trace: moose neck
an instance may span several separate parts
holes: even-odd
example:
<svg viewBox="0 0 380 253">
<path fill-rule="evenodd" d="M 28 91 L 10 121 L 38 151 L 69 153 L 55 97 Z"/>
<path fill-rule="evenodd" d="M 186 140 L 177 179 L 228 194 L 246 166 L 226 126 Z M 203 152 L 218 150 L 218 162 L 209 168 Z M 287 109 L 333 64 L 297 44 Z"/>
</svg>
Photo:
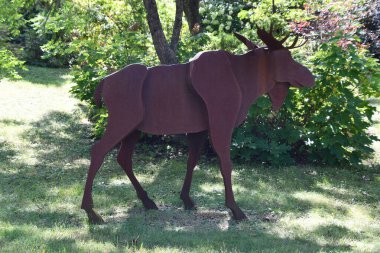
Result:
<svg viewBox="0 0 380 253">
<path fill-rule="evenodd" d="M 270 63 L 269 54 L 264 48 L 260 48 L 249 52 L 243 55 L 231 55 L 230 59 L 234 74 L 239 84 L 242 94 L 242 103 L 239 114 L 238 119 L 237 125 L 241 124 L 244 121 L 250 106 L 261 96 L 269 91 L 275 84 L 271 74 Z"/>
</svg>

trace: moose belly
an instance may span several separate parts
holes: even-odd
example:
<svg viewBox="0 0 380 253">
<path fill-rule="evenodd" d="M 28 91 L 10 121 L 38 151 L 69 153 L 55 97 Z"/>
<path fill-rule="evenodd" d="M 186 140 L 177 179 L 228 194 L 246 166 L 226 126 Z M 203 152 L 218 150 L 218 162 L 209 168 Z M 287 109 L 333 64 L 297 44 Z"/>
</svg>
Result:
<svg viewBox="0 0 380 253">
<path fill-rule="evenodd" d="M 191 87 L 188 76 L 189 64 L 180 64 L 178 65 L 159 66 L 148 69 L 148 73 L 143 85 L 143 91 L 142 95 L 144 110 L 143 120 L 137 129 L 147 133 L 160 135 L 165 134 L 177 134 L 199 132 L 208 129 L 207 111 L 202 100 Z"/>
</svg>

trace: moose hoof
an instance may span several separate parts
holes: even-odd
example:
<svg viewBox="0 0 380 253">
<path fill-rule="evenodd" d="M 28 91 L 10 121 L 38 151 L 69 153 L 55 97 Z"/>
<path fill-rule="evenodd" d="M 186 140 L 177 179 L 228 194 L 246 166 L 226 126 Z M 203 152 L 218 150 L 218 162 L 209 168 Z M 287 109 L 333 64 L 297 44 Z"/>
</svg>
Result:
<svg viewBox="0 0 380 253">
<path fill-rule="evenodd" d="M 144 200 L 143 203 L 145 209 L 150 210 L 158 210 L 158 208 L 156 204 L 152 200 L 148 198 L 149 199 Z"/>
<path fill-rule="evenodd" d="M 235 209 L 237 210 L 233 210 L 231 208 L 231 212 L 232 211 L 234 220 L 239 221 L 240 221 L 248 219 L 246 215 L 240 210 L 240 208 Z"/>
<path fill-rule="evenodd" d="M 103 224 L 104 222 L 103 218 L 96 212 L 92 209 L 89 209 L 85 210 L 87 214 L 88 218 L 88 222 L 91 224 L 95 224 L 93 225 L 99 224 Z"/>
<path fill-rule="evenodd" d="M 195 204 L 194 203 L 192 199 L 190 198 L 186 199 L 183 199 L 184 207 L 185 210 L 196 210 Z"/>
</svg>

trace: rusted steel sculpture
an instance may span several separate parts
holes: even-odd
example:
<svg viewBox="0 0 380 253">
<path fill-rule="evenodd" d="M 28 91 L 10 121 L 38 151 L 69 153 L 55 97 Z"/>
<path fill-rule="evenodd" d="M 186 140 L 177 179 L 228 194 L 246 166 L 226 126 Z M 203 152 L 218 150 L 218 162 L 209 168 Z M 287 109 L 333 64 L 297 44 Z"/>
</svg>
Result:
<svg viewBox="0 0 380 253">
<path fill-rule="evenodd" d="M 132 170 L 132 154 L 141 132 L 158 135 L 187 134 L 189 149 L 186 175 L 180 197 L 184 203 L 185 209 L 191 209 L 195 206 L 189 195 L 193 171 L 200 155 L 200 149 L 209 134 L 212 145 L 218 157 L 225 187 L 225 204 L 232 212 L 236 220 L 246 219 L 245 215 L 235 202 L 231 180 L 232 164 L 230 158 L 230 146 L 233 129 L 238 126 L 245 120 L 249 108 L 262 94 L 269 94 L 274 110 L 278 110 L 285 100 L 289 87 L 313 87 L 314 79 L 309 70 L 292 59 L 289 49 L 297 47 L 298 36 L 290 47 L 284 47 L 285 38 L 280 41 L 273 36 L 271 27 L 270 32 L 257 28 L 258 37 L 268 46 L 260 48 L 242 35 L 234 34 L 251 50 L 243 55 L 234 55 L 225 51 L 209 51 L 198 53 L 190 62 L 182 64 L 159 66 L 149 68 L 139 64 L 130 65 L 104 78 L 96 89 L 94 97 L 97 105 L 101 105 L 101 96 L 109 112 L 108 125 L 103 137 L 93 145 L 91 152 L 91 160 L 81 208 L 85 210 L 91 223 L 103 223 L 102 217 L 93 210 L 92 189 L 94 178 L 102 163 L 105 156 L 112 148 L 121 142 L 121 147 L 117 158 L 118 162 L 126 172 L 145 208 L 150 209 L 157 209 L 156 205 L 148 196 L 136 178 Z"/>
</svg>

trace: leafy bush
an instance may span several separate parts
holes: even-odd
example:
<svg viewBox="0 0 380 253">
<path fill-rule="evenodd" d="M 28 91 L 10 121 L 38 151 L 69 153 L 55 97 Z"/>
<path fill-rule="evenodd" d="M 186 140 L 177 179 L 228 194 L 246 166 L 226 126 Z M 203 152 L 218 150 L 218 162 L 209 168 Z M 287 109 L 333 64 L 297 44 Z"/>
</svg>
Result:
<svg viewBox="0 0 380 253">
<path fill-rule="evenodd" d="M 17 69 L 23 66 L 23 62 L 17 59 L 12 52 L 6 49 L 0 49 L 0 80 L 5 77 L 12 78 L 18 78 L 19 76 L 17 72 Z"/>
<path fill-rule="evenodd" d="M 11 54 L 8 53 L 9 57 L 6 61 L 8 63 L 16 59 L 18 60 L 18 64 L 15 63 L 17 67 L 21 66 L 24 63 L 32 65 L 53 66 L 58 67 L 67 66 L 67 61 L 63 58 L 57 58 L 41 59 L 42 53 L 41 46 L 51 40 L 52 38 L 49 33 L 37 33 L 33 27 L 35 15 L 41 14 L 45 15 L 43 21 L 38 24 L 40 31 L 44 30 L 46 20 L 53 11 L 54 13 L 54 7 L 58 1 L 43 0 L 37 1 L 32 1 L 18 0 L 10 1 L 0 0 L 0 46 L 6 48 Z M 13 68 L 13 72 L 17 72 L 17 68 Z"/>
<path fill-rule="evenodd" d="M 338 45 L 342 38 L 332 38 L 329 43 L 323 44 L 312 59 L 313 69 L 313 73 L 319 77 L 317 87 L 302 97 L 310 101 L 304 105 L 304 118 L 308 119 L 305 123 L 305 128 L 309 130 L 303 133 L 310 143 L 305 150 L 309 155 L 309 159 L 314 162 L 322 162 L 328 164 L 360 164 L 361 160 L 368 157 L 373 151 L 370 146 L 375 137 L 365 133 L 372 122 L 372 117 L 376 109 L 368 103 L 368 98 L 371 96 L 379 95 L 379 89 L 378 85 L 375 81 L 376 76 L 380 75 L 378 63 L 372 58 L 366 56 L 366 50 L 357 48 L 352 45 L 350 45 L 345 49 Z"/>
<path fill-rule="evenodd" d="M 220 32 L 225 32 L 229 33 L 235 30 L 240 30 L 243 24 L 241 20 L 237 18 L 238 15 L 241 10 L 248 7 L 247 3 L 243 1 L 229 1 L 207 0 L 202 2 L 202 4 L 200 8 L 200 12 L 202 16 L 202 22 L 204 26 L 206 31 L 215 33 Z"/>
<path fill-rule="evenodd" d="M 232 158 L 247 162 L 250 161 L 274 165 L 289 165 L 295 162 L 291 156 L 292 146 L 296 144 L 299 139 L 300 135 L 299 129 L 295 125 L 291 123 L 287 116 L 290 112 L 286 107 L 281 109 L 281 110 L 276 116 L 271 110 L 271 103 L 268 97 L 265 96 L 258 99 L 256 103 L 250 108 L 247 119 L 240 127 L 235 130 L 231 148 L 231 154 Z M 290 103 L 288 99 L 287 104 Z"/>
<path fill-rule="evenodd" d="M 16 0 L 9 4 L 9 2 L 4 0 L 0 0 L 0 61 L 0 79 L 7 77 L 10 78 L 15 78 L 19 77 L 17 70 L 25 63 L 17 58 L 15 53 L 19 53 L 19 50 L 13 50 L 13 46 L 9 45 L 9 41 L 20 34 L 20 28 L 25 22 L 22 16 L 19 12 L 21 8 L 25 5 L 24 1 L 20 0 Z"/>
</svg>

